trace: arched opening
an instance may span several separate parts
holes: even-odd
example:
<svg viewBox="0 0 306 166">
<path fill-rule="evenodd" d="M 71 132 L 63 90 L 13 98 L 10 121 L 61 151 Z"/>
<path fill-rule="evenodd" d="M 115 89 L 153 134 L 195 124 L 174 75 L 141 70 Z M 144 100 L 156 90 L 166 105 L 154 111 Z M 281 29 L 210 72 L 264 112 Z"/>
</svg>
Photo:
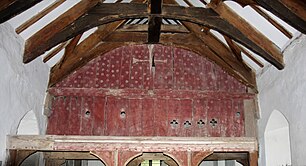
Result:
<svg viewBox="0 0 306 166">
<path fill-rule="evenodd" d="M 287 120 L 284 115 L 280 112 L 276 110 L 274 110 L 270 116 L 266 127 L 264 136 L 265 142 L 266 166 L 267 165 L 290 165 L 291 163 L 291 158 L 290 141 L 289 128 L 289 124 Z"/>
<path fill-rule="evenodd" d="M 17 134 L 20 135 L 38 135 L 39 133 L 38 122 L 35 114 L 33 110 L 27 112 L 23 117 L 19 123 L 17 130 Z"/>
<path fill-rule="evenodd" d="M 19 123 L 17 130 L 17 134 L 20 135 L 39 135 L 38 121 L 37 120 L 36 116 L 33 110 L 29 111 L 22 117 L 22 118 Z M 38 153 L 35 153 L 26 158 L 24 161 L 21 165 L 25 165 L 23 166 L 29 165 L 38 166 L 42 162 L 41 153 L 37 152 Z"/>
<path fill-rule="evenodd" d="M 242 153 L 244 152 L 237 153 L 239 152 L 226 153 L 220 152 L 216 152 L 214 153 L 213 153 L 204 159 L 199 165 L 200 166 L 246 166 L 248 165 L 248 161 L 249 155 L 247 152 Z"/>
<path fill-rule="evenodd" d="M 137 156 L 130 161 L 128 163 L 126 166 L 179 166 L 175 160 L 169 156 L 163 153 L 142 153 L 142 154 Z"/>
<path fill-rule="evenodd" d="M 29 153 L 29 155 L 25 157 L 23 161 L 22 160 L 20 166 L 27 166 L 32 165 L 30 166 L 49 165 L 72 166 L 107 166 L 100 159 L 93 155 L 88 152 L 57 152 L 53 151 L 55 152 L 37 152 Z M 43 156 L 43 160 L 39 162 L 37 161 L 39 160 L 32 160 L 38 156 Z"/>
</svg>

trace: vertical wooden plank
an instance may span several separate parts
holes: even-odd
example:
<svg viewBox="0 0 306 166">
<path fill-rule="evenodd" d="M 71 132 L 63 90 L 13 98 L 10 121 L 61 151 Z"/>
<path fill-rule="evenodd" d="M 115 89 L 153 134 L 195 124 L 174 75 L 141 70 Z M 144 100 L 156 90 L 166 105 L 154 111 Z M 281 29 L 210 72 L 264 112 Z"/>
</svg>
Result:
<svg viewBox="0 0 306 166">
<path fill-rule="evenodd" d="M 110 88 L 114 89 L 118 89 L 119 88 L 120 80 L 121 61 L 122 55 L 122 49 L 118 48 L 114 50 L 113 49 L 112 56 L 109 56 L 110 61 L 109 72 L 109 82 Z"/>
<path fill-rule="evenodd" d="M 258 152 L 254 151 L 256 152 L 250 152 L 249 155 L 249 165 L 252 166 L 258 166 Z"/>
<path fill-rule="evenodd" d="M 179 48 L 173 48 L 174 55 L 173 62 L 174 60 L 173 66 L 174 70 L 174 89 L 178 90 L 180 89 L 184 89 L 184 75 L 182 74 L 184 71 L 184 69 L 182 67 L 184 63 L 183 55 L 186 53 L 181 49 Z"/>
<path fill-rule="evenodd" d="M 52 109 L 51 114 L 48 118 L 47 133 L 48 134 L 56 134 L 57 126 L 58 120 L 57 122 L 58 116 L 58 111 L 60 99 L 60 97 L 53 97 L 52 102 Z"/>
<path fill-rule="evenodd" d="M 152 67 L 149 62 L 143 62 L 145 63 L 141 63 L 141 65 L 143 73 L 143 83 L 144 89 L 149 90 L 153 90 L 153 74 Z M 143 48 L 144 53 L 143 58 L 145 60 L 149 60 L 147 61 L 151 60 L 149 58 L 149 51 L 148 47 L 144 47 L 146 48 Z"/>
<path fill-rule="evenodd" d="M 209 126 L 208 127 L 209 135 L 207 136 L 215 137 L 219 137 L 220 135 L 221 130 L 220 119 L 220 109 L 218 100 L 214 99 L 209 99 L 207 105 L 207 113 Z"/>
<path fill-rule="evenodd" d="M 93 135 L 104 135 L 105 125 L 105 97 L 94 97 L 94 107 L 92 111 L 93 121 Z"/>
<path fill-rule="evenodd" d="M 207 90 L 216 90 L 217 88 L 216 81 L 216 77 L 214 72 L 215 68 L 214 70 L 214 64 L 212 62 L 208 61 L 205 62 L 205 67 L 207 86 Z"/>
<path fill-rule="evenodd" d="M 245 125 L 245 136 L 248 137 L 256 137 L 257 135 L 257 128 L 256 121 L 257 119 L 255 115 L 256 109 L 256 104 L 255 99 L 247 99 L 249 100 L 244 100 L 244 114 L 245 122 L 244 127 Z"/>
<path fill-rule="evenodd" d="M 207 117 L 207 100 L 205 99 L 195 99 L 193 103 L 193 115 L 192 122 L 193 128 L 192 126 L 193 132 L 193 136 L 198 137 L 204 137 L 208 136 L 208 132 L 207 128 L 209 127 L 209 123 Z"/>
<path fill-rule="evenodd" d="M 95 60 L 93 60 L 91 61 L 86 65 L 83 68 L 84 72 L 83 70 L 83 79 L 81 81 L 81 87 L 86 88 L 93 88 L 95 85 L 95 78 L 94 80 L 96 72 Z"/>
<path fill-rule="evenodd" d="M 244 104 L 242 99 L 235 99 L 233 100 L 233 104 L 234 116 L 233 114 L 234 118 L 233 118 L 235 129 L 234 127 L 235 136 L 238 137 L 244 136 L 244 113 L 243 108 L 244 110 Z"/>
<path fill-rule="evenodd" d="M 132 54 L 133 58 L 130 70 L 130 82 L 129 87 L 132 88 L 139 89 L 143 89 L 143 72 L 142 63 L 148 63 L 148 60 L 150 59 L 143 59 L 144 57 L 144 49 L 146 49 L 146 47 L 142 45 L 137 45 L 133 47 Z"/>
<path fill-rule="evenodd" d="M 154 99 L 154 120 L 155 132 L 155 136 L 167 136 L 168 134 L 168 130 L 170 123 L 170 121 L 168 121 L 168 104 L 167 99 L 166 99 L 156 98 L 158 99 Z"/>
<path fill-rule="evenodd" d="M 218 66 L 215 66 L 215 70 L 216 80 L 217 88 L 220 92 L 221 91 L 225 92 L 230 90 L 230 87 L 229 82 L 227 76 L 228 74 Z"/>
<path fill-rule="evenodd" d="M 67 134 L 67 126 L 69 122 L 68 120 L 70 105 L 70 101 L 69 97 L 60 97 L 59 100 L 58 110 L 57 123 L 57 135 L 63 135 Z"/>
<path fill-rule="evenodd" d="M 192 82 L 194 82 L 193 89 L 196 90 L 203 90 L 203 87 L 206 86 L 206 77 L 204 77 L 204 74 L 205 68 L 203 68 L 203 60 L 206 60 L 202 58 L 204 57 L 200 57 L 199 55 L 192 52 L 190 52 L 191 57 L 192 55 L 191 61 L 192 59 L 192 64 L 190 64 L 194 72 L 191 73 L 193 77 Z"/>
<path fill-rule="evenodd" d="M 117 124 L 120 124 L 120 114 L 119 110 L 116 110 L 116 98 L 114 97 L 106 97 L 105 114 L 106 118 L 105 122 L 106 126 L 105 127 L 105 134 L 106 136 L 113 135 L 115 136 L 116 135 L 121 133 L 117 131 L 120 129 Z"/>
<path fill-rule="evenodd" d="M 105 135 L 122 136 L 127 136 L 129 132 L 129 128 L 127 126 L 127 117 L 128 117 L 130 113 L 129 108 L 129 103 L 128 99 L 123 98 L 111 97 L 107 97 L 107 103 L 105 112 L 106 116 L 106 124 Z"/>
<path fill-rule="evenodd" d="M 143 118 L 142 109 L 142 100 L 140 99 L 129 99 L 129 112 L 127 115 L 127 128 L 129 128 L 129 136 L 141 136 L 142 134 L 142 125 L 143 121 L 142 116 Z"/>
<path fill-rule="evenodd" d="M 91 97 L 84 96 L 82 99 L 81 112 L 81 120 L 80 135 L 92 135 L 93 119 L 92 113 L 93 111 L 93 97 L 89 96 Z"/>
<path fill-rule="evenodd" d="M 165 47 L 161 45 L 154 45 L 153 51 L 155 68 L 154 84 L 154 88 L 157 89 L 168 89 L 173 87 L 173 63 L 172 51 L 171 47 Z"/>
<path fill-rule="evenodd" d="M 180 129 L 181 131 L 180 136 L 185 137 L 191 137 L 192 135 L 192 128 L 196 127 L 194 123 L 192 123 L 192 117 L 193 109 L 192 104 L 193 106 L 193 101 L 190 99 L 182 99 L 180 102 L 180 110 L 181 118 L 182 125 L 180 125 Z"/>
<path fill-rule="evenodd" d="M 232 101 L 228 99 L 224 99 L 220 101 L 220 114 L 221 112 L 220 119 L 220 127 L 221 127 L 220 131 L 221 137 L 227 137 L 231 136 L 231 127 L 232 119 L 231 117 Z"/>
<path fill-rule="evenodd" d="M 184 61 L 184 66 L 185 72 L 184 70 L 185 80 L 185 85 L 187 90 L 194 90 L 198 89 L 199 83 L 196 81 L 198 80 L 196 74 L 198 74 L 197 72 L 197 68 L 200 66 L 197 66 L 196 59 L 197 61 L 195 54 L 189 51 L 185 50 L 184 50 L 186 53 L 186 57 Z"/>
<path fill-rule="evenodd" d="M 69 130 L 71 135 L 78 135 L 80 134 L 81 116 L 81 110 L 82 98 L 77 96 L 73 96 L 70 98 L 71 106 L 69 117 L 69 121 L 68 130 Z"/>
<path fill-rule="evenodd" d="M 133 46 L 129 46 L 131 47 L 123 47 L 122 50 L 121 68 L 120 75 L 120 88 L 128 88 L 130 83 L 130 69 L 132 61 L 132 51 L 131 51 Z"/>
<path fill-rule="evenodd" d="M 143 126 L 143 136 L 154 136 L 154 131 L 156 126 L 154 124 L 154 100 L 151 98 L 144 98 L 142 102 L 142 109 L 143 115 L 142 119 L 143 123 L 142 128 Z"/>
<path fill-rule="evenodd" d="M 110 59 L 108 57 L 114 52 L 110 51 L 112 52 L 107 53 L 102 56 L 98 57 L 96 63 L 96 87 L 99 88 L 109 88 L 109 73 Z"/>
<path fill-rule="evenodd" d="M 167 136 L 180 136 L 181 132 L 181 127 L 183 124 L 181 113 L 180 111 L 181 103 L 179 99 L 168 99 L 168 124 L 169 122 L 168 132 Z"/>
</svg>

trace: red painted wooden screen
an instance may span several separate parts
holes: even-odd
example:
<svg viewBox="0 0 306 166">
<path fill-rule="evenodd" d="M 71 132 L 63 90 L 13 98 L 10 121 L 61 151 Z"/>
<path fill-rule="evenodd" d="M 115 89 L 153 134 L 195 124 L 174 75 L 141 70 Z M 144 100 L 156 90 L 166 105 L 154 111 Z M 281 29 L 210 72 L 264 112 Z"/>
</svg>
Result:
<svg viewBox="0 0 306 166">
<path fill-rule="evenodd" d="M 246 87 L 225 72 L 219 67 L 205 58 L 184 49 L 167 46 L 155 45 L 149 49 L 150 45 L 137 45 L 135 46 L 127 46 L 116 49 L 91 61 L 85 66 L 81 68 L 53 87 L 49 89 L 49 93 L 54 96 L 52 102 L 52 110 L 49 118 L 47 134 L 70 135 L 96 135 L 119 136 L 185 136 L 189 137 L 202 136 L 208 136 L 221 137 L 244 136 L 244 100 L 253 96 L 246 92 Z"/>
</svg>

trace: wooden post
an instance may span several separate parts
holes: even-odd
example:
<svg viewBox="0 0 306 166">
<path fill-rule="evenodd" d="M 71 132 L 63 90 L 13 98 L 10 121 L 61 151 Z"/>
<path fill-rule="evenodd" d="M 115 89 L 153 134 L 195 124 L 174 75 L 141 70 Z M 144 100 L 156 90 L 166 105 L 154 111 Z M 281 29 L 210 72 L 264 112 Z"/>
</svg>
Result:
<svg viewBox="0 0 306 166">
<path fill-rule="evenodd" d="M 249 155 L 249 166 L 258 166 L 258 152 L 256 151 L 254 152 L 250 152 Z"/>
</svg>

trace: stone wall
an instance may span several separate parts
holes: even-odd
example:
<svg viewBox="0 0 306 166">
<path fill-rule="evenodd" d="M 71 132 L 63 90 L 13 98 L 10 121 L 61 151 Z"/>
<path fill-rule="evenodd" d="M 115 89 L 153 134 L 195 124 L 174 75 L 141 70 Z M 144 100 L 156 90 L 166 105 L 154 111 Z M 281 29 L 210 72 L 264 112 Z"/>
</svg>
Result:
<svg viewBox="0 0 306 166">
<path fill-rule="evenodd" d="M 6 136 L 10 134 L 16 134 L 20 121 L 26 113 L 32 110 L 34 111 L 39 125 L 40 133 L 43 135 L 45 127 L 45 119 L 43 115 L 43 108 L 45 93 L 47 87 L 49 71 L 49 67 L 38 59 L 26 65 L 22 63 L 22 57 L 24 44 L 24 40 L 14 32 L 14 30 L 9 23 L 0 24 L 0 100 L 0 160 L 3 164 L 6 157 Z"/>
<path fill-rule="evenodd" d="M 260 152 L 260 165 L 266 165 L 265 156 L 264 134 L 269 117 L 274 110 L 278 110 L 285 116 L 289 123 L 291 150 L 291 165 L 298 166 L 306 165 L 305 155 L 306 153 L 306 123 L 305 119 L 306 115 L 306 58 L 306 35 L 301 35 L 296 39 L 284 50 L 285 62 L 286 65 L 284 70 L 280 71 L 272 67 L 267 68 L 258 76 L 259 100 L 261 118 L 258 125 L 259 130 Z"/>
</svg>

